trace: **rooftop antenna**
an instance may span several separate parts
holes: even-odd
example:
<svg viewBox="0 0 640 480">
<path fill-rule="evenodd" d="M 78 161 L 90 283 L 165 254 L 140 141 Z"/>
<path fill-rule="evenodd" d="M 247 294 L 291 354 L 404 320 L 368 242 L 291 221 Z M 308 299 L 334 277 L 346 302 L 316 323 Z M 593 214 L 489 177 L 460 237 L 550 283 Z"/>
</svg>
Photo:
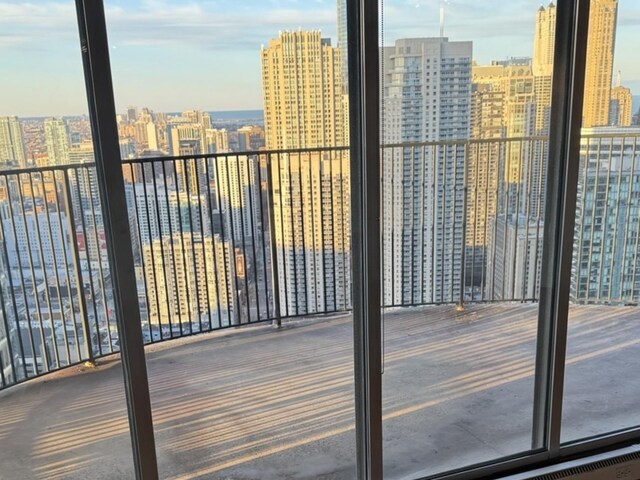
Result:
<svg viewBox="0 0 640 480">
<path fill-rule="evenodd" d="M 440 13 L 440 37 L 443 38 L 444 36 L 445 13 L 445 5 L 449 3 L 448 0 L 444 0 L 442 1 L 441 1 L 439 13 Z"/>
</svg>

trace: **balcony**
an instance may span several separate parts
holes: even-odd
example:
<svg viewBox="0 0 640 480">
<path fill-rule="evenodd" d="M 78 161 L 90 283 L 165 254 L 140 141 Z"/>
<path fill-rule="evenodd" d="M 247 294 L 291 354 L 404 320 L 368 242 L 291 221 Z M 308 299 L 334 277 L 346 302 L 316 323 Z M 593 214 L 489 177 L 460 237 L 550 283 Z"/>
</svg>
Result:
<svg viewBox="0 0 640 480">
<path fill-rule="evenodd" d="M 353 478 L 353 364 L 351 310 L 349 155 L 346 147 L 137 159 L 123 162 L 144 339 L 146 344 L 159 460 L 163 477 L 284 478 L 299 478 L 335 464 L 334 478 Z M 410 465 L 433 465 L 428 474 L 529 450 L 543 235 L 545 137 L 415 143 L 384 146 L 382 154 L 382 290 L 384 306 L 384 387 L 385 467 L 392 478 L 415 474 Z M 1 267 L 0 384 L 0 438 L 10 440 L 0 454 L 1 470 L 12 478 L 101 478 L 110 478 L 131 462 L 127 418 L 117 353 L 119 346 L 101 213 L 93 163 L 0 172 Z M 611 271 L 587 261 L 591 254 L 578 221 L 573 264 L 591 275 L 574 274 L 565 406 L 567 440 L 623 428 L 630 424 L 626 407 L 640 392 L 626 358 L 638 352 L 633 288 L 635 252 L 625 246 L 614 281 L 602 281 Z M 604 145 L 591 163 L 581 162 L 581 185 L 597 185 L 603 175 L 618 175 L 605 195 L 638 203 L 629 179 L 637 159 L 622 158 L 617 174 L 596 166 L 613 154 L 600 137 L 585 137 L 583 150 L 593 155 L 593 145 Z M 598 215 L 617 221 L 618 235 L 635 243 L 634 224 L 611 209 Z M 578 198 L 580 211 L 593 216 L 593 195 Z M 637 144 L 637 136 L 625 136 L 623 142 Z M 95 370 L 81 364 L 98 360 Z M 589 411 L 588 426 L 579 419 Z M 438 452 L 430 434 L 438 437 Z"/>
<path fill-rule="evenodd" d="M 232 478 L 255 479 L 314 478 L 329 469 L 335 473 L 325 478 L 354 478 L 353 363 L 351 316 L 343 314 L 328 318 L 323 317 L 283 322 L 282 328 L 250 327 L 224 334 L 214 333 L 146 347 L 161 478 Z M 411 475 L 414 464 L 432 465 L 429 474 L 529 449 L 537 316 L 536 304 L 494 303 L 470 306 L 462 313 L 447 305 L 401 309 L 385 315 L 384 431 L 385 470 L 390 479 Z M 7 478 L 130 478 L 130 443 L 120 367 L 116 356 L 105 358 L 95 370 L 74 367 L 0 393 L 3 413 L 0 417 L 0 463 Z M 640 383 L 621 381 L 634 376 L 635 368 L 627 359 L 640 353 L 640 334 L 637 329 L 638 311 L 635 307 L 574 306 L 571 313 L 565 412 L 569 439 L 627 426 L 632 403 L 640 394 Z"/>
</svg>

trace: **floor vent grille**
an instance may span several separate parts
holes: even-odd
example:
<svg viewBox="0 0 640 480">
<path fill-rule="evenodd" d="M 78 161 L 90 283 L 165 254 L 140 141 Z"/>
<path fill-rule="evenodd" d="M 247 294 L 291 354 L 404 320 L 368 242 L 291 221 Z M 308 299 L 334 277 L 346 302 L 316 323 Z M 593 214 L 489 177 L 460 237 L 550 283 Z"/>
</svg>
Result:
<svg viewBox="0 0 640 480">
<path fill-rule="evenodd" d="M 637 445 L 616 451 L 566 463 L 504 478 L 503 480 L 603 480 L 613 479 L 618 480 L 640 480 L 640 446 Z"/>
</svg>

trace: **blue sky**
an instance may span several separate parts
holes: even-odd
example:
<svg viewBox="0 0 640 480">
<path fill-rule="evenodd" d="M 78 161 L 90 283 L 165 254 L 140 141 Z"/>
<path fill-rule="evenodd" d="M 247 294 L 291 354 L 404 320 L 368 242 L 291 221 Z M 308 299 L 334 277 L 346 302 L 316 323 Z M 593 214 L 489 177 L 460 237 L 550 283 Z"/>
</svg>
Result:
<svg viewBox="0 0 640 480">
<path fill-rule="evenodd" d="M 199 0 L 105 0 L 117 107 L 120 112 L 127 105 L 147 106 L 158 111 L 175 111 L 191 108 L 214 110 L 228 110 L 261 108 L 259 48 L 284 29 L 321 29 L 325 35 L 336 39 L 336 0 Z M 87 112 L 74 5 L 72 0 L 0 0 L 0 115 L 15 114 L 22 116 L 75 114 Z M 473 40 L 474 57 L 480 63 L 512 56 L 527 56 L 531 54 L 535 14 L 541 0 L 512 0 L 499 2 L 483 0 L 450 0 L 447 5 L 445 34 L 452 40 Z M 401 37 L 439 35 L 438 15 L 440 0 L 385 0 L 385 44 Z M 640 43 L 640 3 L 635 0 L 620 0 L 615 68 L 623 71 L 623 83 L 640 95 L 640 67 L 634 47 Z"/>
</svg>

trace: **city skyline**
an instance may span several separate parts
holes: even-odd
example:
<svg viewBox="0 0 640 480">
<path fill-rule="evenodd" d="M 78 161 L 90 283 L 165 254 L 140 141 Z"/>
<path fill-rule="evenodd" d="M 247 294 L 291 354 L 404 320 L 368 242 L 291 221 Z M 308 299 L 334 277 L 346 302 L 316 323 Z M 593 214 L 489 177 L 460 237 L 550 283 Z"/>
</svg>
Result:
<svg viewBox="0 0 640 480">
<path fill-rule="evenodd" d="M 261 99 L 259 49 L 281 30 L 319 30 L 337 46 L 337 9 L 334 0 L 320 0 L 312 3 L 284 2 L 250 2 L 238 7 L 226 0 L 173 5 L 157 0 L 129 2 L 114 0 L 106 3 L 116 101 L 119 111 L 131 104 L 152 106 L 158 111 L 179 111 L 195 107 L 205 110 L 239 110 L 260 109 Z M 16 115 L 21 117 L 80 115 L 87 112 L 78 43 L 75 12 L 72 2 L 51 1 L 34 4 L 21 4 L 15 1 L 0 2 L 0 53 L 3 57 L 0 73 L 11 88 L 5 88 L 0 96 L 0 115 Z M 530 19 L 540 5 L 538 0 L 522 0 L 501 5 L 498 11 L 473 2 L 459 0 L 448 3 L 445 21 L 445 35 L 456 41 L 474 41 L 474 60 L 481 65 L 511 57 L 531 57 L 533 53 L 533 26 Z M 385 2 L 384 44 L 391 45 L 397 38 L 434 37 L 439 35 L 438 10 L 440 2 L 436 0 L 412 2 Z M 640 7 L 628 1 L 620 2 L 614 70 L 622 70 L 622 83 L 636 95 L 640 92 L 640 68 L 635 61 L 633 47 L 640 38 Z M 195 65 L 201 74 L 185 76 L 183 68 L 166 68 L 186 64 Z M 487 18 L 501 28 L 486 28 L 486 22 L 478 22 L 477 18 Z M 41 75 L 45 73 L 50 88 L 42 88 Z"/>
</svg>

